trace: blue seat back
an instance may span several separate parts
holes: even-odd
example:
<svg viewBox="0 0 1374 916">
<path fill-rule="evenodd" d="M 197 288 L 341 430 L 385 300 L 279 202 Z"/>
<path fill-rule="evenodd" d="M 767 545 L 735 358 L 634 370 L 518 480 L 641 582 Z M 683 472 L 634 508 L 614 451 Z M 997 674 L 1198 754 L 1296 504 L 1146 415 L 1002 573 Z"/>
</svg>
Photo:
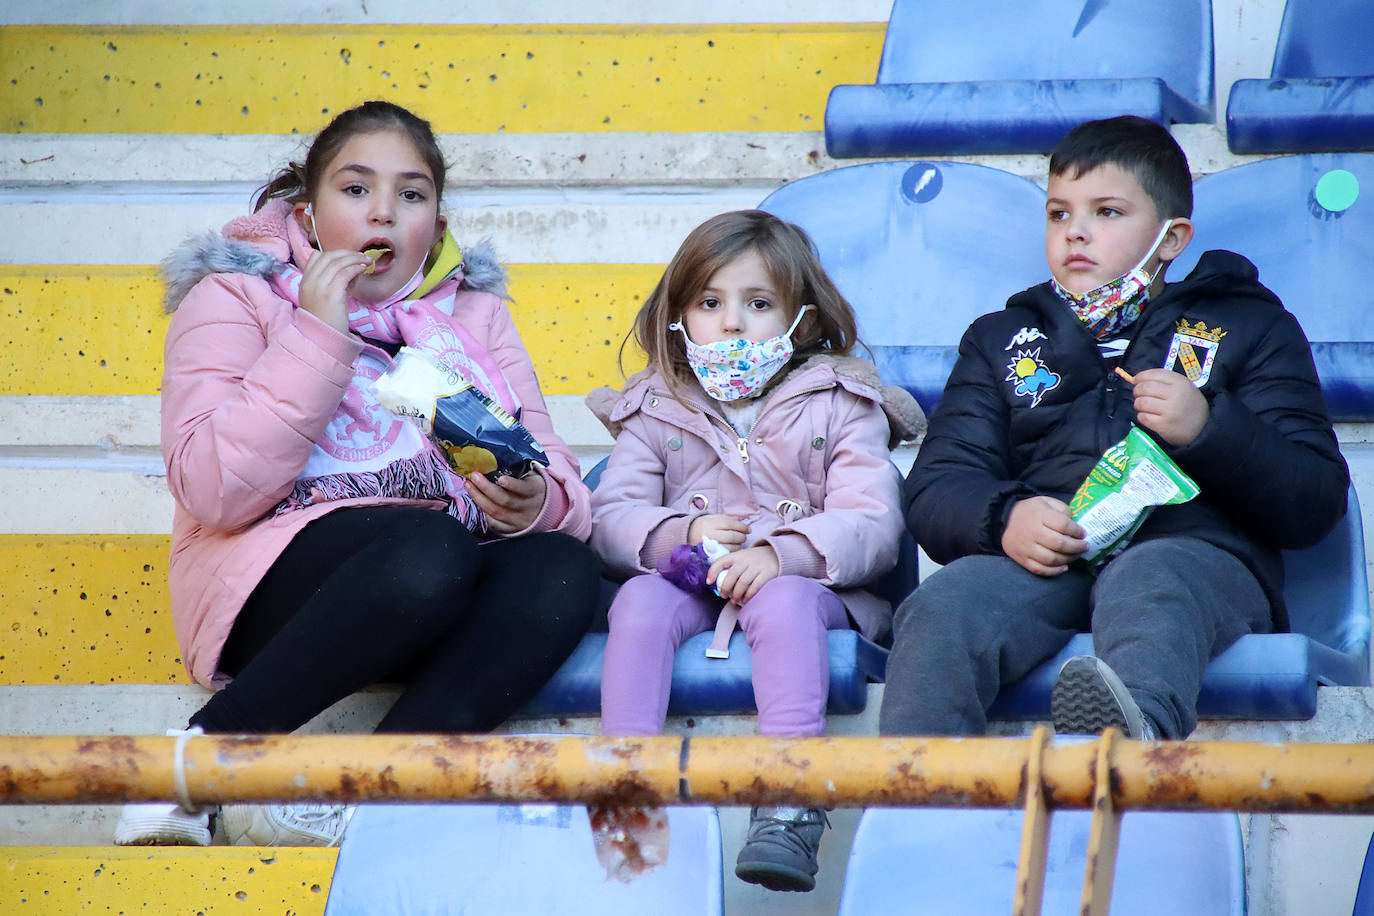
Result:
<svg viewBox="0 0 1374 916">
<path fill-rule="evenodd" d="M 863 814 L 852 845 L 838 916 L 900 913 L 909 916 L 974 916 L 1012 911 L 1023 814 L 1015 810 L 870 808 Z M 1245 912 L 1245 869 L 1239 820 L 1234 812 L 1173 813 L 1128 811 L 1124 816 L 1110 909 L 1113 916 L 1168 913 L 1172 916 L 1238 916 Z M 1043 913 L 1077 913 L 1082 888 L 1091 818 L 1086 811 L 1059 811 L 1051 818 Z"/>
<path fill-rule="evenodd" d="M 1045 192 L 1030 180 L 993 168 L 954 162 L 885 162 L 839 168 L 791 182 L 768 196 L 759 207 L 804 228 L 814 240 L 824 267 L 857 312 L 861 339 L 869 346 L 885 382 L 908 388 L 929 416 L 940 399 L 963 332 L 976 316 L 1002 308 L 1009 295 L 1049 278 L 1043 250 Z"/>
<path fill-rule="evenodd" d="M 1175 92 L 1204 109 L 1212 109 L 1214 88 L 1212 9 L 1204 0 L 963 0 L 956 2 L 894 0 L 877 76 L 877 83 L 916 83 L 1163 78 Z"/>
<path fill-rule="evenodd" d="M 1371 837 L 1363 863 L 1351 916 L 1374 916 L 1374 837 Z"/>
<path fill-rule="evenodd" d="M 1210 122 L 1214 114 L 1213 38 L 1210 0 L 974 0 L 934 3 L 924 0 L 898 0 L 893 4 L 875 86 L 835 86 L 826 110 L 826 143 L 831 157 L 922 156 L 1049 151 L 1077 122 L 1122 114 L 1136 114 L 1165 124 Z"/>
<path fill-rule="evenodd" d="M 587 810 L 584 806 L 545 804 L 458 805 L 450 804 L 359 805 L 343 836 L 324 916 L 436 916 L 453 913 L 468 916 L 588 916 L 618 913 L 694 916 L 724 913 L 720 825 L 715 808 L 667 808 L 671 852 L 666 862 L 627 883 L 610 880 L 596 858 Z"/>
<path fill-rule="evenodd" d="M 1369 308 L 1368 265 L 1374 262 L 1374 154 L 1307 154 L 1245 163 L 1202 177 L 1194 185 L 1196 238 L 1169 270 L 1170 279 L 1182 279 L 1205 250 L 1219 248 L 1240 252 L 1258 267 L 1260 281 L 1274 291 L 1298 319 L 1310 341 L 1328 405 L 1335 420 L 1374 421 L 1374 308 Z"/>
<path fill-rule="evenodd" d="M 1365 0 L 1287 0 L 1276 46 L 1271 73 L 1272 78 L 1297 78 L 1374 76 L 1374 5 Z"/>
<path fill-rule="evenodd" d="M 1296 551 L 1284 551 L 1284 596 L 1292 630 L 1350 658 L 1356 671 L 1365 674 L 1364 680 L 1329 682 L 1362 685 L 1368 683 L 1370 657 L 1371 619 L 1360 503 L 1353 484 L 1349 491 L 1346 515 L 1322 541 L 1310 548 Z"/>
<path fill-rule="evenodd" d="M 1226 114 L 1228 145 L 1234 153 L 1266 153 L 1374 150 L 1374 40 L 1374 5 L 1365 0 L 1287 0 L 1269 79 L 1238 79 L 1231 88 Z"/>
</svg>

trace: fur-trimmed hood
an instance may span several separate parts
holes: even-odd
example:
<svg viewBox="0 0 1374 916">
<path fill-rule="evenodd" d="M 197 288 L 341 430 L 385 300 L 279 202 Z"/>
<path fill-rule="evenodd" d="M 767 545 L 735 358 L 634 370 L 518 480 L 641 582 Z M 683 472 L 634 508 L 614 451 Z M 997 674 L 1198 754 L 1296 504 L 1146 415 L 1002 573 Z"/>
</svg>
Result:
<svg viewBox="0 0 1374 916">
<path fill-rule="evenodd" d="M 827 369 L 832 372 L 837 382 L 850 388 L 866 388 L 881 407 L 888 419 L 891 432 L 889 446 L 894 447 L 901 442 L 916 440 L 925 433 L 927 423 L 923 410 L 911 394 L 899 386 L 884 385 L 877 369 L 871 362 L 857 357 L 821 353 L 813 356 L 790 370 L 774 387 L 774 391 L 783 388 L 793 379 L 815 369 Z M 651 367 L 636 373 L 628 379 L 623 391 L 604 386 L 595 389 L 586 396 L 585 403 L 613 436 L 617 436 L 628 407 L 642 399 L 638 395 L 653 386 L 663 387 L 664 383 L 658 372 Z"/>
<path fill-rule="evenodd" d="M 218 235 L 212 231 L 188 238 L 161 263 L 161 271 L 165 284 L 164 307 L 168 313 L 173 313 L 193 287 L 207 276 L 219 273 L 236 273 L 268 279 L 290 260 L 302 265 L 314 251 L 300 227 L 290 217 L 291 205 L 281 200 L 271 202 L 256 213 L 228 222 Z M 446 231 L 443 245 L 461 252 L 461 259 L 456 271 L 461 273 L 460 288 L 491 293 L 508 300 L 505 269 L 499 262 L 489 241 L 483 240 L 473 246 L 460 249 Z M 433 269 L 443 270 L 452 259 L 440 258 Z M 432 288 L 441 278 L 427 278 L 421 289 Z"/>
</svg>

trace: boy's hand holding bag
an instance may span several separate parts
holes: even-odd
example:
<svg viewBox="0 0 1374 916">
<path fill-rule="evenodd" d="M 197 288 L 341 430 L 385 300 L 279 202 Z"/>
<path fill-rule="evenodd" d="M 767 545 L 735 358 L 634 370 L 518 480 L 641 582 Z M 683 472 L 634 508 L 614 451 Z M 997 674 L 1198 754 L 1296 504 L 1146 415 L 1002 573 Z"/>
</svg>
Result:
<svg viewBox="0 0 1374 916">
<path fill-rule="evenodd" d="M 1149 435 L 1133 425 L 1126 437 L 1108 449 L 1089 473 L 1068 504 L 1070 516 L 1083 528 L 1089 548 L 1079 559 L 1095 569 L 1126 547 L 1155 506 L 1185 503 L 1198 495 L 1199 488 L 1159 447 Z"/>
</svg>

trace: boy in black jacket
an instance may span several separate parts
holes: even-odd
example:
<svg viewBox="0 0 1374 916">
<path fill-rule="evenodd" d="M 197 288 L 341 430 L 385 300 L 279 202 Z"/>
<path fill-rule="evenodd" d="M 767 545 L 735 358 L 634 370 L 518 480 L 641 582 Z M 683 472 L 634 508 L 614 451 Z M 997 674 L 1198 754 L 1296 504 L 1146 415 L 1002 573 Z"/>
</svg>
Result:
<svg viewBox="0 0 1374 916">
<path fill-rule="evenodd" d="M 1192 187 L 1186 157 L 1166 129 L 1146 119 L 1123 117 L 1081 124 L 1062 141 L 1051 157 L 1045 243 L 1052 280 L 1013 296 L 1003 310 L 975 319 L 960 343 L 959 356 L 904 490 L 908 525 L 932 560 L 945 564 L 898 607 L 880 724 L 883 734 L 967 734 L 985 731 L 987 709 L 1000 689 L 1057 652 L 1077 632 L 1092 631 L 1096 656 L 1071 658 L 1059 672 L 1051 707 L 1056 731 L 1093 734 L 1112 724 L 1133 737 L 1184 738 L 1194 729 L 1202 673 L 1209 660 L 1245 633 L 1286 629 L 1280 550 L 1315 544 L 1344 513 L 1348 480 L 1303 331 L 1246 259 L 1226 251 L 1207 251 L 1185 281 L 1164 285 L 1164 270 L 1192 239 Z M 1065 505 L 1103 452 L 1125 436 L 1133 422 L 1146 431 L 1202 489 L 1192 502 L 1155 509 L 1126 549 L 1093 575 L 1074 562 L 1088 547 Z"/>
</svg>

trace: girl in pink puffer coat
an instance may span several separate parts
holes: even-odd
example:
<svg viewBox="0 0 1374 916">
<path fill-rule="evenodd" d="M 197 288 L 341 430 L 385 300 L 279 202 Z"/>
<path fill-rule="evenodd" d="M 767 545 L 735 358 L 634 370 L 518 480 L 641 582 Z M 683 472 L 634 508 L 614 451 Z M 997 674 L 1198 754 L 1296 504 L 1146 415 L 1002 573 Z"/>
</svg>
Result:
<svg viewBox="0 0 1374 916">
<path fill-rule="evenodd" d="M 284 168 L 258 196 L 256 212 L 184 247 L 167 264 L 170 308 L 162 392 L 162 448 L 175 507 L 170 578 L 174 625 L 188 670 L 200 684 L 220 688 L 178 733 L 289 733 L 348 694 L 375 682 L 402 682 L 403 692 L 377 728 L 387 733 L 490 731 L 533 696 L 570 653 L 588 627 L 600 592 L 596 560 L 584 542 L 590 528 L 589 495 L 569 448 L 555 435 L 533 369 L 503 300 L 503 271 L 480 249 L 458 250 L 439 211 L 445 164 L 429 124 L 403 108 L 375 100 L 342 113 L 316 138 L 303 163 Z M 549 458 L 520 477 L 457 473 L 417 425 L 382 408 L 372 386 L 402 346 L 421 351 L 517 417 Z M 226 805 L 222 819 L 230 840 L 258 845 L 325 845 L 338 840 L 344 813 L 338 808 Z M 127 805 L 116 831 L 117 844 L 209 844 L 209 811 L 182 803 Z"/>
<path fill-rule="evenodd" d="M 894 566 L 904 525 L 899 502 L 900 475 L 889 457 L 892 443 L 918 435 L 924 419 L 914 399 L 901 388 L 884 388 L 872 364 L 849 355 L 856 343 L 856 316 L 823 270 L 804 231 L 760 210 L 716 216 L 689 234 L 636 319 L 633 334 L 650 363 L 620 394 L 599 388 L 587 401 L 617 439 L 606 468 L 594 492 L 592 545 L 613 577 L 626 578 L 609 610 L 610 632 L 603 665 L 602 722 L 605 735 L 659 734 L 665 719 L 675 650 L 687 637 L 716 628 L 712 652 L 725 651 L 737 617 L 750 647 L 761 734 L 798 738 L 823 734 L 828 684 L 827 629 L 855 627 L 880 642 L 890 635 L 891 607 L 863 588 Z M 735 870 L 742 879 L 780 890 L 811 890 L 815 882 L 817 847 L 827 819 L 820 809 L 756 808 Z M 682 576 L 679 566 L 694 545 L 705 545 L 714 559 L 701 577 Z"/>
</svg>

